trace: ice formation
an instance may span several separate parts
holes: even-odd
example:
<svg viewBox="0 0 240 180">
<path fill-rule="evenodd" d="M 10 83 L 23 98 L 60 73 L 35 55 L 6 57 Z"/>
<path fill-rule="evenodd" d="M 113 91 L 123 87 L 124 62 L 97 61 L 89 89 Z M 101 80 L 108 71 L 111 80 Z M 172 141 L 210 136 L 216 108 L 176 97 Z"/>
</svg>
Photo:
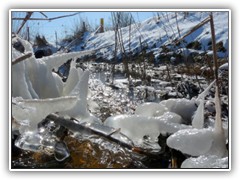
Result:
<svg viewBox="0 0 240 180">
<path fill-rule="evenodd" d="M 207 130 L 204 132 L 192 129 L 192 125 L 185 125 L 194 123 L 193 126 L 196 126 L 201 129 L 203 126 L 203 115 L 204 101 L 201 99 L 199 100 L 193 99 L 190 100 L 182 98 L 184 99 L 170 99 L 163 101 L 159 103 L 145 103 L 138 106 L 135 111 L 135 115 L 119 115 L 108 118 L 103 124 L 116 128 L 121 128 L 121 132 L 125 134 L 132 139 L 136 143 L 140 144 L 143 137 L 148 134 L 152 140 L 156 140 L 160 133 L 175 133 L 169 141 L 171 141 L 170 148 L 173 143 L 175 148 L 179 150 L 186 147 L 188 153 L 196 155 L 204 154 L 208 149 L 209 151 L 212 141 L 211 137 L 208 142 L 207 140 L 205 146 L 202 150 L 198 148 L 192 149 L 187 148 L 184 143 L 191 144 L 191 138 L 187 137 L 190 131 L 194 133 L 190 134 L 197 137 L 204 136 L 208 137 L 209 131 L 212 130 Z M 180 136 L 186 136 L 185 140 L 178 143 L 180 139 L 177 138 Z M 196 114 L 193 122 L 192 123 L 192 118 L 194 114 Z M 199 108 L 196 107 L 200 100 Z M 184 134 L 179 135 L 178 132 L 182 132 Z M 174 142 L 170 140 L 174 138 Z M 204 96 L 206 93 L 204 91 Z"/>
<path fill-rule="evenodd" d="M 215 99 L 215 104 L 216 111 L 215 126 L 212 130 L 212 128 L 201 128 L 202 124 L 194 124 L 197 125 L 199 129 L 194 129 L 180 130 L 177 132 L 171 135 L 167 140 L 167 145 L 172 148 L 179 150 L 184 153 L 194 156 L 207 155 L 214 155 L 221 158 L 225 155 L 226 151 L 226 141 L 224 136 L 224 132 L 222 126 L 221 113 L 221 109 L 220 102 L 218 94 L 218 89 L 216 86 Z M 201 102 L 200 101 L 200 105 L 201 109 L 196 113 L 203 113 L 202 108 Z M 198 123 L 197 120 L 193 123 Z M 203 117 L 199 117 L 200 120 Z M 198 114 L 195 118 L 199 116 Z"/>
<path fill-rule="evenodd" d="M 160 133 L 172 133 L 176 132 L 181 129 L 191 128 L 191 127 L 180 123 L 182 118 L 178 115 L 174 113 L 170 112 L 165 112 L 162 116 L 154 117 L 150 117 L 143 115 L 120 115 L 114 116 L 107 118 L 104 124 L 108 126 L 116 128 L 120 128 L 122 133 L 125 134 L 136 143 L 136 144 L 141 145 L 143 137 L 146 135 L 150 137 L 152 141 L 156 141 Z"/>
<path fill-rule="evenodd" d="M 75 65 L 73 60 L 70 72 L 69 78 L 65 84 L 60 77 L 51 70 L 57 68 L 69 59 L 83 56 L 92 53 L 92 51 L 87 51 L 85 52 L 78 52 L 63 54 L 57 54 L 39 59 L 37 59 L 33 56 L 26 60 L 13 65 L 12 66 L 12 91 L 13 103 L 13 117 L 18 123 L 26 125 L 20 127 L 23 132 L 27 129 L 32 131 L 41 120 L 45 118 L 48 114 L 58 112 L 64 115 L 83 119 L 86 121 L 92 121 L 97 119 L 87 111 L 87 102 L 88 84 L 89 72 L 87 71 L 83 72 L 80 68 L 76 69 Z M 13 42 L 20 41 L 24 47 L 25 51 L 33 53 L 31 45 L 26 41 L 18 37 L 14 37 Z M 23 53 L 12 47 L 12 60 L 14 60 L 24 54 Z"/>
<path fill-rule="evenodd" d="M 136 111 L 135 109 L 135 114 L 140 115 L 154 117 L 162 115 L 169 110 L 164 106 L 158 103 L 154 103 L 150 102 L 149 103 L 145 103 L 141 105 L 137 106 Z"/>
<path fill-rule="evenodd" d="M 41 135 L 34 131 L 28 131 L 18 137 L 15 142 L 15 146 L 20 148 L 23 149 L 32 151 L 37 152 L 37 151 L 41 151 L 43 146 L 44 146 L 42 140 L 44 139 L 46 143 L 47 141 L 50 148 L 53 148 L 55 143 L 56 143 L 54 139 L 53 138 L 49 139 L 50 138 L 45 138 Z"/>
<path fill-rule="evenodd" d="M 179 150 L 184 153 L 194 156 L 196 156 L 203 155 L 207 153 L 211 147 L 213 142 L 212 131 L 212 129 L 183 129 L 185 130 L 180 130 L 177 132 L 171 135 L 167 140 L 167 145 L 172 148 Z"/>
<path fill-rule="evenodd" d="M 200 94 L 199 94 L 197 99 L 196 102 L 199 102 L 199 105 L 196 112 L 195 113 L 193 117 L 192 124 L 193 127 L 196 128 L 200 129 L 203 128 L 204 122 L 204 99 L 209 92 L 210 88 L 214 85 L 215 81 L 215 80 Z"/>
<path fill-rule="evenodd" d="M 173 112 L 179 115 L 183 118 L 184 123 L 189 124 L 191 124 L 192 118 L 193 115 L 197 108 L 196 104 L 196 100 L 194 99 L 189 100 L 187 99 L 170 99 L 162 101 L 161 100 L 160 104 L 166 107 L 167 107 L 170 112 Z"/>
<path fill-rule="evenodd" d="M 220 71 L 228 71 L 229 67 L 228 63 L 224 63 L 226 64 L 221 65 L 219 68 Z"/>
<path fill-rule="evenodd" d="M 181 166 L 181 168 L 228 168 L 228 157 L 220 158 L 214 155 L 210 156 L 206 156 L 204 155 L 196 158 L 189 158 L 184 161 Z"/>
<path fill-rule="evenodd" d="M 87 104 L 88 104 L 87 100 L 88 92 L 88 87 L 89 71 L 84 71 L 78 75 L 79 77 L 77 84 L 70 93 L 70 95 L 75 96 L 79 97 L 78 98 L 76 105 L 72 108 L 66 111 L 65 111 L 59 113 L 63 115 L 65 114 L 71 117 L 73 117 L 77 118 L 83 122 L 98 122 L 98 119 L 92 115 L 91 115 L 87 109 Z M 70 81 L 72 79 L 71 77 Z M 71 83 L 70 84 L 71 86 Z"/>
<path fill-rule="evenodd" d="M 219 92 L 218 87 L 216 87 L 215 96 L 215 106 L 216 110 L 215 123 L 213 134 L 213 138 L 214 140 L 211 148 L 208 153 L 208 154 L 212 155 L 216 155 L 220 157 L 223 157 L 225 155 L 226 151 L 226 142 L 223 127 L 222 128 L 221 110 L 220 97 L 217 95 L 219 95 L 218 90 Z"/>
<path fill-rule="evenodd" d="M 199 105 L 192 121 L 192 126 L 199 129 L 203 128 L 204 122 L 204 100 L 201 99 Z"/>
<path fill-rule="evenodd" d="M 53 98 L 69 94 L 63 94 L 63 88 L 64 84 L 61 80 L 59 76 L 56 76 L 54 72 L 51 71 L 55 68 L 57 68 L 69 59 L 80 57 L 92 53 L 92 51 L 88 51 L 86 52 L 76 52 L 64 54 L 59 54 L 41 58 L 42 59 L 35 59 L 33 56 L 27 60 L 16 64 L 12 66 L 12 96 L 17 97 L 19 96 L 25 99 L 38 98 L 44 99 L 45 98 Z M 33 52 L 31 46 L 28 42 L 16 37 L 24 46 L 26 52 Z M 23 54 L 13 48 L 12 55 L 12 60 L 18 57 Z M 65 88 L 64 92 L 68 89 L 65 84 Z M 75 82 L 78 81 L 77 76 Z"/>
<path fill-rule="evenodd" d="M 77 97 L 73 96 L 68 96 L 64 97 L 55 98 L 41 99 L 31 99 L 26 100 L 21 98 L 13 98 L 12 103 L 13 101 L 12 108 L 12 115 L 13 117 L 18 123 L 23 124 L 23 122 L 28 122 L 28 125 L 24 126 L 20 126 L 20 132 L 22 133 L 26 131 L 26 130 L 31 131 L 35 129 L 37 129 L 37 124 L 42 120 L 48 115 L 51 113 L 60 112 L 71 108 L 75 106 L 77 102 Z"/>
</svg>

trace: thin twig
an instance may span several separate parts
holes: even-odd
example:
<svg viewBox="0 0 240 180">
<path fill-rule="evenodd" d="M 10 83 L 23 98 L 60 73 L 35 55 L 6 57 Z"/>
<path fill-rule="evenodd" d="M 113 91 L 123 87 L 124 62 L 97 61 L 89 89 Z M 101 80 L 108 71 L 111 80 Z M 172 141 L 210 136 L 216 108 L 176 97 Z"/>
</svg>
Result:
<svg viewBox="0 0 240 180">
<path fill-rule="evenodd" d="M 47 18 L 49 17 L 42 12 L 39 12 L 46 18 Z"/>
<path fill-rule="evenodd" d="M 12 60 L 12 65 L 14 65 L 27 59 L 31 57 L 32 55 L 32 53 L 27 53 L 29 54 L 24 54 L 24 55 L 17 58 L 13 61 Z"/>
</svg>

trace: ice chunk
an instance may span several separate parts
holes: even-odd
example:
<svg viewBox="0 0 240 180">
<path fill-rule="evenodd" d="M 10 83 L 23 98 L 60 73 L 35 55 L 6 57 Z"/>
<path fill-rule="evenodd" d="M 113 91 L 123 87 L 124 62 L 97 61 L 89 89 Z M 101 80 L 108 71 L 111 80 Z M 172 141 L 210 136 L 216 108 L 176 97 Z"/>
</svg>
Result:
<svg viewBox="0 0 240 180">
<path fill-rule="evenodd" d="M 187 128 L 191 128 L 191 126 L 187 126 L 182 124 L 176 123 L 177 122 L 181 121 L 181 118 L 177 115 L 173 113 L 165 113 L 164 115 L 157 117 L 150 117 L 139 115 L 120 115 L 114 116 L 107 118 L 104 124 L 111 127 L 117 128 L 121 128 L 121 132 L 126 135 L 136 143 L 138 144 L 142 142 L 141 139 L 142 141 L 143 136 L 148 135 L 152 141 L 156 140 L 159 134 L 162 133 L 167 133 L 165 132 L 172 133 L 177 132 L 178 130 Z"/>
<path fill-rule="evenodd" d="M 229 68 L 228 63 L 224 63 L 226 64 L 221 65 L 219 68 L 220 71 L 224 71 L 224 70 L 228 71 Z"/>
<path fill-rule="evenodd" d="M 30 124 L 29 130 L 33 130 L 37 128 L 37 124 L 48 115 L 52 113 L 64 111 L 64 110 L 72 108 L 76 103 L 77 101 L 77 97 L 71 96 L 67 96 L 69 97 L 62 97 L 51 99 L 35 99 L 29 100 L 19 99 L 15 99 L 15 100 L 13 104 L 13 109 L 12 114 L 15 119 L 20 122 L 25 120 L 29 120 L 29 126 Z"/>
<path fill-rule="evenodd" d="M 56 142 L 54 148 L 54 155 L 56 160 L 61 162 L 62 161 L 63 161 L 70 156 L 70 153 L 67 146 L 64 142 Z"/>
<path fill-rule="evenodd" d="M 205 154 L 210 155 L 215 155 L 219 157 L 223 157 L 225 155 L 226 151 L 226 142 L 224 132 L 225 131 L 219 132 L 214 129 L 212 136 L 213 138 L 213 142 L 211 147 L 207 153 Z"/>
<path fill-rule="evenodd" d="M 15 146 L 20 148 L 23 149 L 27 150 L 34 151 L 36 152 L 41 150 L 42 144 L 41 145 L 42 136 L 36 133 L 32 132 L 28 132 L 24 133 L 24 135 L 20 135 L 16 140 L 15 142 Z"/>
<path fill-rule="evenodd" d="M 182 121 L 182 117 L 179 115 L 175 113 L 171 112 L 166 112 L 162 115 L 164 116 L 161 116 L 161 119 L 163 119 L 168 122 L 171 123 L 176 123 L 180 124 Z"/>
<path fill-rule="evenodd" d="M 228 157 L 220 158 L 216 156 L 200 156 L 196 158 L 191 158 L 187 159 L 182 163 L 181 168 L 228 168 Z"/>
<path fill-rule="evenodd" d="M 194 99 L 190 100 L 186 99 L 169 99 L 161 102 L 160 104 L 166 107 L 167 107 L 170 112 L 173 112 L 179 115 L 183 118 L 183 120 L 186 124 L 190 124 L 191 120 L 192 117 L 197 108 L 196 103 L 195 105 L 196 101 Z"/>
<path fill-rule="evenodd" d="M 214 140 L 213 137 L 213 129 L 183 129 L 185 130 L 180 130 L 177 132 L 171 135 L 167 140 L 167 145 L 172 148 L 176 149 L 184 153 L 194 156 L 198 156 L 206 154 L 210 149 Z"/>
<path fill-rule="evenodd" d="M 58 147 L 56 147 L 56 136 L 52 136 L 54 135 L 48 132 L 50 131 L 45 131 L 46 129 L 38 131 L 39 130 L 37 130 L 25 132 L 23 134 L 19 135 L 17 139 L 15 141 L 15 146 L 25 150 L 28 150 L 36 152 L 46 152 L 49 154 L 54 153 L 53 150 Z M 59 151 L 60 148 L 59 147 L 56 151 L 60 152 Z"/>
<path fill-rule="evenodd" d="M 135 109 L 135 114 L 140 115 L 153 117 L 160 116 L 164 114 L 164 112 L 166 112 L 169 110 L 166 107 L 158 103 L 148 102 L 150 103 L 145 103 L 141 105 L 137 106 L 136 111 Z"/>
</svg>

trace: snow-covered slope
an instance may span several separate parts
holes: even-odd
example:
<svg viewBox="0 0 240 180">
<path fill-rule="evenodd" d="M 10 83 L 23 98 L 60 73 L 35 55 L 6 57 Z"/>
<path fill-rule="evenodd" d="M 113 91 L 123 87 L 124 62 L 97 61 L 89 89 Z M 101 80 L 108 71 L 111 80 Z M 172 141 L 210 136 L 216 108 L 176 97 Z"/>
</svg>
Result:
<svg viewBox="0 0 240 180">
<path fill-rule="evenodd" d="M 121 29 L 122 36 L 124 47 L 126 52 L 133 52 L 133 54 L 140 52 L 141 48 L 140 42 L 141 40 L 142 45 L 147 48 L 147 52 L 153 52 L 156 58 L 162 53 L 164 52 L 162 46 L 167 45 L 172 52 L 173 50 L 173 41 L 184 35 L 195 26 L 205 19 L 209 16 L 209 12 L 190 12 L 186 18 L 183 12 L 162 12 L 159 17 L 153 17 L 142 22 L 131 25 L 131 29 L 129 26 Z M 89 50 L 98 49 L 97 56 L 101 57 L 107 60 L 111 60 L 113 58 L 114 50 L 114 44 L 115 38 L 114 31 L 108 31 L 106 32 L 97 34 L 93 33 L 86 33 L 83 38 L 85 40 L 76 46 L 75 44 L 71 49 L 73 51 L 81 51 L 84 46 L 84 50 Z M 225 52 L 218 53 L 218 55 L 224 57 L 228 56 L 228 12 L 214 12 L 213 15 L 215 28 L 216 38 L 216 43 L 222 42 L 223 47 L 227 50 Z M 206 24 L 188 36 L 184 40 L 186 43 L 174 48 L 185 48 L 187 44 L 191 42 L 196 41 L 200 42 L 201 46 L 200 52 L 204 52 L 211 54 L 211 50 L 208 49 L 211 45 L 211 38 L 210 23 L 206 23 Z M 118 53 L 120 56 L 120 48 L 118 48 Z"/>
</svg>

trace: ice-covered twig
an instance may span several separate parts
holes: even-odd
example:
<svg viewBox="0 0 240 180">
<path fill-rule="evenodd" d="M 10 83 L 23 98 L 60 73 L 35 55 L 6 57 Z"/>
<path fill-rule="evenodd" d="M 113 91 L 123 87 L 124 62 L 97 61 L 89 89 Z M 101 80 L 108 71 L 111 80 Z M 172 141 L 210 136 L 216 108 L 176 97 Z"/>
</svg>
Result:
<svg viewBox="0 0 240 180">
<path fill-rule="evenodd" d="M 219 94 L 219 90 L 217 86 L 216 88 L 215 97 L 215 107 L 216 111 L 215 122 L 215 130 L 218 131 L 223 132 L 222 126 L 221 111 L 221 106 Z"/>
<path fill-rule="evenodd" d="M 203 99 L 204 101 L 204 99 L 209 92 L 209 91 L 212 87 L 216 81 L 215 79 L 202 93 L 198 96 L 197 101 L 200 101 L 198 100 Z"/>
<path fill-rule="evenodd" d="M 69 119 L 61 117 L 55 114 L 50 114 L 46 119 L 54 121 L 55 123 L 60 125 L 63 126 L 71 131 L 80 133 L 84 133 L 86 135 L 91 135 L 93 134 L 98 135 L 107 139 L 113 142 L 117 143 L 121 146 L 131 150 L 137 153 L 146 155 L 150 156 L 154 156 L 155 154 L 156 153 L 151 153 L 151 149 L 144 149 L 140 147 L 136 147 L 131 139 L 123 133 L 116 131 L 116 129 L 106 126 L 94 123 L 89 123 L 77 124 L 73 121 Z M 115 133 L 111 134 L 110 133 L 115 131 Z"/>
<path fill-rule="evenodd" d="M 14 65 L 25 60 L 29 59 L 32 55 L 31 51 L 30 53 L 25 54 L 19 57 L 12 61 L 12 65 Z"/>
<path fill-rule="evenodd" d="M 79 58 L 83 56 L 92 54 L 96 51 L 83 51 L 79 52 L 75 52 L 60 54 L 55 54 L 51 56 L 41 58 L 41 60 L 45 62 L 48 68 L 52 70 L 54 67 L 58 67 L 68 60 L 73 58 L 77 58 L 77 57 Z"/>
<path fill-rule="evenodd" d="M 200 102 L 196 112 L 193 119 L 192 124 L 193 127 L 196 128 L 200 129 L 203 128 L 204 120 L 204 100 L 206 96 L 209 92 L 209 91 L 215 82 L 217 80 L 215 80 L 198 96 L 197 101 L 199 101 Z"/>
</svg>

